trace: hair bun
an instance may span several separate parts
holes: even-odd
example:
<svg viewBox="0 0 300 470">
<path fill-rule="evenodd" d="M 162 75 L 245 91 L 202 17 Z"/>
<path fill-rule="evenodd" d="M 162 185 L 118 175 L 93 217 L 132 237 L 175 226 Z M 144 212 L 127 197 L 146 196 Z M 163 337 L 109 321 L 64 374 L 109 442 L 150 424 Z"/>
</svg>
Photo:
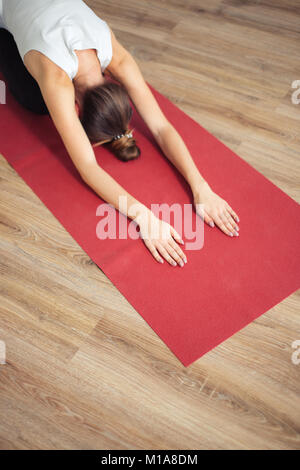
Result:
<svg viewBox="0 0 300 470">
<path fill-rule="evenodd" d="M 134 137 L 127 137 L 126 133 L 129 134 L 133 131 L 126 130 L 125 135 L 117 140 L 113 140 L 111 144 L 111 149 L 113 152 L 120 160 L 127 161 L 138 158 L 141 153 L 140 149 L 137 145 Z"/>
<path fill-rule="evenodd" d="M 107 83 L 90 88 L 85 92 L 80 120 L 90 141 L 95 146 L 105 144 L 120 160 L 127 161 L 137 158 L 141 152 L 133 136 L 129 136 L 125 135 L 115 140 L 113 138 L 124 134 L 130 134 L 128 127 L 132 117 L 133 111 L 128 93 L 122 85 L 110 82 L 105 82 Z"/>
</svg>

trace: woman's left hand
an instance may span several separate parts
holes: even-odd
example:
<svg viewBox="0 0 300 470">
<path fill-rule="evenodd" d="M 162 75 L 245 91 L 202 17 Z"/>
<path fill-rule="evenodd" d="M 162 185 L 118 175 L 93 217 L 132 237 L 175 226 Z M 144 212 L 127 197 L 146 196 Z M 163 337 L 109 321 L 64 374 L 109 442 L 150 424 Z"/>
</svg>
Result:
<svg viewBox="0 0 300 470">
<path fill-rule="evenodd" d="M 216 225 L 226 234 L 230 236 L 238 236 L 239 227 L 238 226 L 239 219 L 237 215 L 226 201 L 213 192 L 207 182 L 203 180 L 196 185 L 193 189 L 194 202 L 196 211 L 205 222 L 212 227 Z M 203 209 L 198 207 L 197 204 L 204 204 Z"/>
</svg>

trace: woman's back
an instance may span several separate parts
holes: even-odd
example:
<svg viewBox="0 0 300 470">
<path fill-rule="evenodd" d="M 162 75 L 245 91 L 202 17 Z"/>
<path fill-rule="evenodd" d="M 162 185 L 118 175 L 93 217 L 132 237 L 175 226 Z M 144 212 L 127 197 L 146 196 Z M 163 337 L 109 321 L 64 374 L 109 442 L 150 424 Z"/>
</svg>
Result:
<svg viewBox="0 0 300 470">
<path fill-rule="evenodd" d="M 72 81 L 78 72 L 78 57 L 75 50 L 95 49 L 100 62 L 102 73 L 109 64 L 112 58 L 112 46 L 110 30 L 106 22 L 102 20 L 81 0 L 2 0 L 2 20 L 5 26 L 13 35 L 23 61 L 26 54 L 30 51 L 35 50 L 43 54 L 67 73 Z"/>
</svg>

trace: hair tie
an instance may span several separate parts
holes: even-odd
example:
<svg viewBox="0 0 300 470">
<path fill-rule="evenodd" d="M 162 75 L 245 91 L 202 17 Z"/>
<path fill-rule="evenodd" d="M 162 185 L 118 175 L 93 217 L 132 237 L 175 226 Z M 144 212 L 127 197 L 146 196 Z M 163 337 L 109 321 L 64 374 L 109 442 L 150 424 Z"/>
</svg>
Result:
<svg viewBox="0 0 300 470">
<path fill-rule="evenodd" d="M 119 140 L 121 138 L 125 136 L 128 138 L 132 138 L 133 136 L 133 130 L 124 134 L 120 134 L 116 136 L 111 139 L 109 139 L 96 143 L 93 144 L 93 147 L 96 147 L 101 145 L 105 143 L 109 143 L 113 141 Z"/>
<path fill-rule="evenodd" d="M 133 136 L 133 131 L 131 131 L 129 132 L 124 134 L 120 134 L 116 135 L 113 139 L 115 141 L 120 139 L 126 136 L 128 138 L 132 138 Z"/>
</svg>

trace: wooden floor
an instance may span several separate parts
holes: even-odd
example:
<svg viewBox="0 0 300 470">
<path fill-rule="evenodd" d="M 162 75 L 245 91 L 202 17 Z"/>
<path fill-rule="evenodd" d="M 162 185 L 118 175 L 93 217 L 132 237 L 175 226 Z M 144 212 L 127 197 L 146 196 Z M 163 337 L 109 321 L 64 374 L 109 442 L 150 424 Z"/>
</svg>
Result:
<svg viewBox="0 0 300 470">
<path fill-rule="evenodd" d="M 0 232 L 1 272 L 0 339 L 5 340 L 7 348 L 7 364 L 0 366 L 0 449 L 295 449 L 300 448 L 300 367 L 292 363 L 292 342 L 300 338 L 300 293 L 295 293 L 244 329 L 188 368 L 184 368 L 163 343 L 5 161 L 0 156 Z M 300 174 L 300 105 L 291 104 L 292 82 L 300 79 L 300 0 L 117 0 L 109 1 L 89 0 L 88 4 L 109 23 L 118 38 L 135 57 L 148 81 L 155 87 L 298 202 Z"/>
</svg>

